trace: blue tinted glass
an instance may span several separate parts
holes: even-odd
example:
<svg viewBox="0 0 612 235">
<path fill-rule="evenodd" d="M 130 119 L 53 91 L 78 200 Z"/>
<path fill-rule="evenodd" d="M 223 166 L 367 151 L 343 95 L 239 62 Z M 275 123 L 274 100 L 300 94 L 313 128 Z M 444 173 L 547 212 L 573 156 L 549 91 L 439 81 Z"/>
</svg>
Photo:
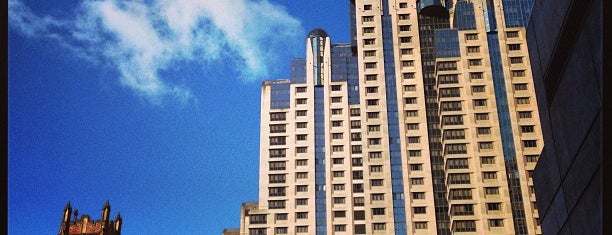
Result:
<svg viewBox="0 0 612 235">
<path fill-rule="evenodd" d="M 305 68 L 306 64 L 305 59 L 301 58 L 291 59 L 291 82 L 294 84 L 302 84 L 306 83 L 306 73 Z"/>
<path fill-rule="evenodd" d="M 272 109 L 276 109 L 289 108 L 290 106 L 290 84 L 288 83 L 273 83 L 271 86 L 271 103 L 270 105 Z"/>
<path fill-rule="evenodd" d="M 323 102 L 324 98 L 324 92 L 323 87 L 315 87 L 315 134 L 316 138 L 315 145 L 315 181 L 316 189 L 315 193 L 316 209 L 315 213 L 316 219 L 316 234 L 326 235 L 326 196 L 325 187 L 326 183 L 325 174 L 325 147 L 324 104 Z"/>
<path fill-rule="evenodd" d="M 454 20 L 454 28 L 461 30 L 469 30 L 476 29 L 476 22 L 474 12 L 474 8 L 473 3 L 465 2 L 458 2 L 456 5 L 455 9 Z"/>
<path fill-rule="evenodd" d="M 530 15 L 534 0 L 506 0 L 502 2 L 504 11 L 505 23 L 506 27 L 526 27 L 529 20 Z"/>
<path fill-rule="evenodd" d="M 460 57 L 460 47 L 458 37 L 458 31 L 455 29 L 440 29 L 435 31 L 435 36 L 436 56 L 439 58 Z"/>
</svg>

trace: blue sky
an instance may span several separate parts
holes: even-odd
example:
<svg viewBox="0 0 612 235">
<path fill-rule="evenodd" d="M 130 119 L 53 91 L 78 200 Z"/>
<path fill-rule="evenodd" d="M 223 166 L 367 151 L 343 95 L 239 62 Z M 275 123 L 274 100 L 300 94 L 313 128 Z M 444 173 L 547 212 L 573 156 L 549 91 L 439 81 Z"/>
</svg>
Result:
<svg viewBox="0 0 612 235">
<path fill-rule="evenodd" d="M 260 81 L 288 77 L 291 58 L 304 56 L 304 40 L 309 30 L 320 26 L 328 31 L 334 43 L 349 42 L 349 16 L 348 1 L 278 1 L 238 0 L 114 1 L 110 0 L 56 1 L 9 0 L 9 103 L 9 136 L 8 222 L 9 234 L 53 234 L 58 231 L 64 205 L 69 200 L 75 209 L 99 219 L 104 200 L 110 200 L 113 218 L 119 211 L 124 219 L 123 234 L 220 234 L 224 227 L 238 227 L 241 202 L 257 200 L 258 192 Z"/>
</svg>

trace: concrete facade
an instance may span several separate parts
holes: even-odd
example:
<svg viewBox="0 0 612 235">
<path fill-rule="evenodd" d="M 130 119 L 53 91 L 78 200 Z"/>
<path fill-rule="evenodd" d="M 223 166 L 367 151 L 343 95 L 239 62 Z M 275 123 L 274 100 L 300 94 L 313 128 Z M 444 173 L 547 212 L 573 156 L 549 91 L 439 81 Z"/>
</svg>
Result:
<svg viewBox="0 0 612 235">
<path fill-rule="evenodd" d="M 570 1 L 550 1 L 542 0 L 535 3 L 527 32 L 528 42 L 531 46 L 529 51 L 532 58 L 532 65 L 544 135 L 545 145 L 535 171 L 534 176 L 543 234 L 602 234 L 602 159 L 603 155 L 602 128 L 602 116 L 603 74 L 602 69 L 603 47 L 602 33 L 603 29 L 603 0 Z"/>
</svg>

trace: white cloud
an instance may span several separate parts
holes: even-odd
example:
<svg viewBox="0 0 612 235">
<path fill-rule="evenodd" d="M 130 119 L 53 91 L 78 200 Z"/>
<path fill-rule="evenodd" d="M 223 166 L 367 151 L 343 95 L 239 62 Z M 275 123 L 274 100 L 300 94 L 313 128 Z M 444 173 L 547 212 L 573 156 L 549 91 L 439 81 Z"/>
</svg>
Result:
<svg viewBox="0 0 612 235">
<path fill-rule="evenodd" d="M 243 79 L 247 80 L 269 78 L 270 72 L 282 62 L 283 66 L 287 61 L 280 61 L 279 52 L 286 51 L 287 46 L 295 46 L 287 42 L 301 43 L 302 33 L 301 23 L 290 15 L 281 7 L 264 0 L 238 0 L 216 1 L 208 0 L 142 1 L 88 0 L 81 3 L 79 7 L 73 14 L 74 19 L 61 19 L 47 15 L 39 16 L 19 0 L 10 0 L 9 5 L 9 25 L 27 36 L 53 38 L 76 55 L 92 62 L 100 61 L 111 64 L 121 74 L 120 83 L 129 87 L 153 101 L 169 96 L 185 100 L 193 96 L 188 88 L 170 84 L 169 79 L 162 77 L 161 72 L 167 70 L 175 62 L 199 62 L 203 65 L 207 62 L 230 62 Z"/>
</svg>

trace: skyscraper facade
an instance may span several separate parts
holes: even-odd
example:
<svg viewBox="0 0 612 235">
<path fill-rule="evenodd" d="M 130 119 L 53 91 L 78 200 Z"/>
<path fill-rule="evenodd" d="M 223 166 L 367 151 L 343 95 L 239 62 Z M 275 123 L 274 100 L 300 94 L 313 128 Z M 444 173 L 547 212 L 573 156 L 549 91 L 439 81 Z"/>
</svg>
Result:
<svg viewBox="0 0 612 235">
<path fill-rule="evenodd" d="M 332 44 L 329 35 L 322 29 L 311 30 L 306 39 L 306 58 L 292 60 L 290 79 L 267 81 L 262 84 L 261 113 L 259 201 L 242 207 L 241 234 L 540 234 L 531 176 L 543 144 L 525 36 L 525 29 L 532 0 L 487 0 L 463 1 L 351 0 L 350 4 L 352 41 L 344 44 Z"/>
</svg>

